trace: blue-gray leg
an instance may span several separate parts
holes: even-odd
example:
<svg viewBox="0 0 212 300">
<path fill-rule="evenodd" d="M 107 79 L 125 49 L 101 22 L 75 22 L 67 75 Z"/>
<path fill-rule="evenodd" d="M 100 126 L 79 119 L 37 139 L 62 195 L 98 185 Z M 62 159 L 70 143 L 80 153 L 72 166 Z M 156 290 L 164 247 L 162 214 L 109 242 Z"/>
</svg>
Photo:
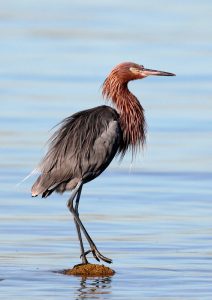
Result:
<svg viewBox="0 0 212 300">
<path fill-rule="evenodd" d="M 71 213 L 73 214 L 76 226 L 78 235 L 80 241 L 81 253 L 82 263 L 87 263 L 86 255 L 92 252 L 92 253 L 94 257 L 97 261 L 100 261 L 100 259 L 108 263 L 112 263 L 112 260 L 102 255 L 98 250 L 96 246 L 90 236 L 86 230 L 79 217 L 78 210 L 79 201 L 83 183 L 81 182 L 80 182 L 75 189 L 72 194 L 69 200 L 68 201 L 67 205 Z M 90 250 L 84 252 L 84 249 L 81 234 L 80 229 L 82 230 L 90 246 Z M 75 198 L 77 194 L 77 196 L 76 205 L 74 209 L 73 202 Z"/>
<path fill-rule="evenodd" d="M 78 237 L 80 244 L 81 254 L 82 264 L 87 264 L 88 262 L 85 254 L 84 247 L 82 239 L 80 227 L 77 222 L 75 218 L 74 217 L 74 221 L 76 226 Z M 79 217 L 78 209 L 80 197 L 82 189 L 82 185 L 81 185 L 78 190 L 77 195 L 75 206 L 75 211 L 78 217 Z"/>
</svg>

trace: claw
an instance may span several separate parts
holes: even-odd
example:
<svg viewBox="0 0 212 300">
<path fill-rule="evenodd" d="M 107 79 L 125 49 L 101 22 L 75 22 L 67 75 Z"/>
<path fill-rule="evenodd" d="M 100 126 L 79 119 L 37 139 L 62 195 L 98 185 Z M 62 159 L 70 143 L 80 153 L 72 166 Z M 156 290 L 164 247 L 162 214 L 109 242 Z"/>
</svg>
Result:
<svg viewBox="0 0 212 300">
<path fill-rule="evenodd" d="M 88 249 L 85 253 L 84 251 L 84 256 L 85 256 L 90 253 L 92 252 L 91 248 L 89 251 Z M 80 258 L 82 258 L 83 254 L 81 254 Z"/>
<path fill-rule="evenodd" d="M 98 248 L 94 248 L 92 252 L 93 252 L 93 256 L 95 252 L 95 256 L 99 259 L 97 260 L 100 261 L 100 259 L 108 263 L 112 263 L 112 260 L 111 259 L 104 256 L 96 249 Z"/>
<path fill-rule="evenodd" d="M 100 260 L 102 260 L 107 263 L 111 264 L 112 262 L 112 260 L 111 259 L 106 257 L 100 253 L 96 247 L 93 247 L 93 249 L 90 249 L 85 252 L 84 253 L 85 258 L 87 254 L 88 255 L 90 253 L 92 253 L 94 258 L 98 261 L 100 262 Z M 81 259 L 83 255 L 81 255 L 80 257 Z"/>
<path fill-rule="evenodd" d="M 85 265 L 89 264 L 89 262 L 85 263 L 81 263 L 74 265 L 74 267 L 73 268 Z"/>
<path fill-rule="evenodd" d="M 100 262 L 100 260 L 96 254 L 95 249 L 93 249 L 92 252 L 93 255 L 96 260 Z"/>
</svg>

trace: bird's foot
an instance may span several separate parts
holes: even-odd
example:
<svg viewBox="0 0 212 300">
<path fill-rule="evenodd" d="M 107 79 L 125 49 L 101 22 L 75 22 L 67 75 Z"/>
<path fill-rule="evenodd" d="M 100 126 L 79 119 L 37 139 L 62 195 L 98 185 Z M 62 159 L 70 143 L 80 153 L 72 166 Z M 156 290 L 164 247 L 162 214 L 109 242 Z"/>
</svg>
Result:
<svg viewBox="0 0 212 300">
<path fill-rule="evenodd" d="M 73 268 L 85 265 L 89 264 L 88 260 L 87 263 L 82 263 L 84 262 L 74 265 L 74 267 Z"/>
<path fill-rule="evenodd" d="M 80 257 L 82 261 L 82 263 L 78 265 L 84 265 L 89 264 L 89 263 L 86 257 L 86 252 L 83 251 Z"/>
<path fill-rule="evenodd" d="M 111 259 L 106 257 L 100 253 L 96 247 L 91 247 L 93 248 L 89 250 L 84 253 L 85 256 L 90 253 L 92 253 L 95 259 L 98 261 L 102 260 L 103 261 L 110 264 L 111 262 L 112 264 L 112 260 Z"/>
</svg>

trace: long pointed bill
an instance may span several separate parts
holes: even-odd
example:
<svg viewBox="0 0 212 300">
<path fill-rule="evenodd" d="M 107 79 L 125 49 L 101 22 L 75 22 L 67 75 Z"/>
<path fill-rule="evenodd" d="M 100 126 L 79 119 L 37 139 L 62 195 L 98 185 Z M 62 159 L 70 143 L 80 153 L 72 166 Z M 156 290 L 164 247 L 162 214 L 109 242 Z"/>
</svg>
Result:
<svg viewBox="0 0 212 300">
<path fill-rule="evenodd" d="M 152 75 L 159 76 L 177 76 L 173 73 L 172 73 L 156 70 L 149 69 L 143 68 L 145 69 L 142 69 L 141 73 L 146 76 Z"/>
</svg>

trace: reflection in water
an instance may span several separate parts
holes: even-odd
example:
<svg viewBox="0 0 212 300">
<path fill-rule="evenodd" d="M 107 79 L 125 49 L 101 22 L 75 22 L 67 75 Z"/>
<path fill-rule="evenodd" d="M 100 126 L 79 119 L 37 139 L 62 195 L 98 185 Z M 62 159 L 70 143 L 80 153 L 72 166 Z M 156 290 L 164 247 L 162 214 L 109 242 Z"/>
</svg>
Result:
<svg viewBox="0 0 212 300">
<path fill-rule="evenodd" d="M 76 297 L 76 300 L 79 299 L 84 299 L 89 298 L 96 299 L 100 298 L 97 296 L 100 295 L 111 294 L 111 286 L 112 278 L 110 277 L 104 277 L 102 278 L 82 278 L 80 281 L 80 288 L 77 290 L 78 294 Z"/>
</svg>

